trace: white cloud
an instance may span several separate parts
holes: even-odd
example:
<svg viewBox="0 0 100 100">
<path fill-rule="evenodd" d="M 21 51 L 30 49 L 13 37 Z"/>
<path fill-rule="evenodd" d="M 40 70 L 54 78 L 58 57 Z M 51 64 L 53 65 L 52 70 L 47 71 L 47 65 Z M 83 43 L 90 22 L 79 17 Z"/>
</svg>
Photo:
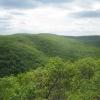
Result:
<svg viewBox="0 0 100 100">
<path fill-rule="evenodd" d="M 100 35 L 100 28 L 99 30 L 100 22 L 100 18 L 86 18 L 88 19 L 81 18 L 69 17 L 70 13 L 75 13 L 83 11 L 95 10 L 99 10 L 100 9 L 99 4 L 100 6 L 100 2 L 98 3 L 99 2 L 91 3 L 89 6 L 90 1 L 88 2 L 85 0 L 84 2 L 86 3 L 81 3 L 83 2 L 79 0 L 75 0 L 74 2 L 63 3 L 60 5 L 61 4 L 56 5 L 56 2 L 54 5 L 48 4 L 49 5 L 45 4 L 40 6 L 33 9 L 13 9 L 8 10 L 6 9 L 0 9 L 0 18 L 8 17 L 8 20 L 3 21 L 6 23 L 7 23 L 5 30 L 3 30 L 3 24 L 1 23 L 2 26 L 0 29 L 0 33 L 2 34 L 3 33 L 7 34 L 14 33 L 19 33 L 23 32 L 28 33 L 52 33 L 68 35 L 94 35 L 92 34 Z M 1 20 L 0 21 L 1 22 Z"/>
</svg>

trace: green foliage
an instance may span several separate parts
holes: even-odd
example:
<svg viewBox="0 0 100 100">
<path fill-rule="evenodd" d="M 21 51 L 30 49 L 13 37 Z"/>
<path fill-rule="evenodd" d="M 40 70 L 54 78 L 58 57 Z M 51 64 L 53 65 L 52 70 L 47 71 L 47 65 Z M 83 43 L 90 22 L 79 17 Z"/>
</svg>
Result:
<svg viewBox="0 0 100 100">
<path fill-rule="evenodd" d="M 38 67 L 38 68 L 29 72 L 17 75 L 16 77 L 14 76 L 0 78 L 0 100 L 41 100 L 100 100 L 100 59 L 85 58 L 74 62 L 74 63 L 69 62 L 65 62 L 63 59 L 59 58 L 55 57 L 57 58 L 51 58 L 45 66 Z"/>
<path fill-rule="evenodd" d="M 37 67 L 42 65 L 42 66 L 47 62 L 49 57 L 55 57 L 57 56 L 65 60 L 76 61 L 77 59 L 87 57 L 100 58 L 100 46 L 99 35 L 98 37 L 94 36 L 82 37 L 67 37 L 55 35 L 47 34 L 27 35 L 29 34 L 15 34 L 17 35 L 1 36 L 0 37 L 0 77 L 7 76 L 12 74 L 16 75 L 16 74 L 28 71 L 32 69 L 36 69 Z"/>
<path fill-rule="evenodd" d="M 79 37 L 67 37 L 48 34 L 31 35 L 23 34 L 15 34 L 17 35 L 4 36 L 0 36 L 0 100 L 100 100 L 100 41 L 99 37 L 95 36 Z"/>
<path fill-rule="evenodd" d="M 30 71 L 28 70 L 33 69 L 38 68 L 36 67 L 42 64 L 46 61 L 47 57 L 42 53 L 33 47 L 27 44 L 28 40 L 26 39 L 15 37 L 6 36 L 4 37 L 0 37 L 0 77 L 1 77 L 13 74 L 15 75 L 19 73 L 25 72 L 26 71 Z"/>
</svg>

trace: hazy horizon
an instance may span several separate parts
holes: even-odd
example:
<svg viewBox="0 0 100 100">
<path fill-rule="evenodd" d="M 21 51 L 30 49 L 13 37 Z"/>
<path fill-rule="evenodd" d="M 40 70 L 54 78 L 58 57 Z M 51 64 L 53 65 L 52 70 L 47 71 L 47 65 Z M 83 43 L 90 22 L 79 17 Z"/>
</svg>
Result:
<svg viewBox="0 0 100 100">
<path fill-rule="evenodd" d="M 91 35 L 92 34 L 84 35 L 85 34 L 79 35 L 73 35 L 67 34 L 69 35 L 65 34 L 61 34 L 51 33 L 8 33 L 10 34 L 6 33 L 8 34 L 0 34 L 0 36 L 13 35 L 21 35 L 19 34 L 25 35 L 23 34 L 29 35 L 33 35 L 46 34 L 54 35 L 65 36 L 69 36 L 76 37 L 80 36 L 78 37 L 83 36 L 100 36 L 100 34 L 96 35 L 97 34 Z"/>
</svg>

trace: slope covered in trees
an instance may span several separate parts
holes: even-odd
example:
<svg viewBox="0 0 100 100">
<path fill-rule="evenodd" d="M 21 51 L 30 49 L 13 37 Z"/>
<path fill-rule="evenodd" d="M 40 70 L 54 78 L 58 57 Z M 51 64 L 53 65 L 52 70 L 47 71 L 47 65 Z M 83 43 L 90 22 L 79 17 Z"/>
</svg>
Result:
<svg viewBox="0 0 100 100">
<path fill-rule="evenodd" d="M 0 100 L 100 100 L 100 36 L 85 36 L 80 37 L 62 36 L 55 35 L 49 34 L 38 34 L 34 35 L 30 34 L 14 34 L 16 35 L 0 36 Z"/>
<path fill-rule="evenodd" d="M 29 34 L 15 34 L 17 35 L 0 36 L 0 76 L 2 77 L 7 75 L 16 74 L 28 71 L 32 69 L 35 69 L 41 65 L 46 65 L 44 64 L 48 61 L 49 57 L 59 57 L 65 60 L 74 61 L 78 60 L 76 59 L 87 57 L 100 58 L 100 37 L 95 36 L 79 37 L 71 37 L 61 36 L 49 34 L 39 34 L 35 35 Z"/>
<path fill-rule="evenodd" d="M 17 75 L 16 77 L 14 76 L 0 78 L 0 100 L 100 100 L 100 59 L 96 59 L 88 58 L 81 59 L 72 63 L 68 61 L 63 61 L 63 59 L 59 58 L 53 58 L 49 59 L 47 64 L 45 66 L 41 66 L 38 68 L 29 72 Z"/>
</svg>

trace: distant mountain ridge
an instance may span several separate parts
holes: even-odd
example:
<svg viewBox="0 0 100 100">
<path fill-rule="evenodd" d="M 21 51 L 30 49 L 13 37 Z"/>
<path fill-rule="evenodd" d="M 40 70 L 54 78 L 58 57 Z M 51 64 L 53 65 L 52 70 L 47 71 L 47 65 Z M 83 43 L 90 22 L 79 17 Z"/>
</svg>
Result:
<svg viewBox="0 0 100 100">
<path fill-rule="evenodd" d="M 80 58 L 89 57 L 100 58 L 100 36 L 81 36 L 77 37 L 65 36 L 50 34 L 13 34 L 15 35 L 10 35 L 0 36 L 0 76 L 15 74 L 22 72 L 28 71 L 28 70 L 37 68 L 40 65 L 44 65 L 47 60 L 51 57 L 55 57 L 57 56 L 65 60 L 69 60 L 73 61 L 78 59 Z"/>
</svg>

